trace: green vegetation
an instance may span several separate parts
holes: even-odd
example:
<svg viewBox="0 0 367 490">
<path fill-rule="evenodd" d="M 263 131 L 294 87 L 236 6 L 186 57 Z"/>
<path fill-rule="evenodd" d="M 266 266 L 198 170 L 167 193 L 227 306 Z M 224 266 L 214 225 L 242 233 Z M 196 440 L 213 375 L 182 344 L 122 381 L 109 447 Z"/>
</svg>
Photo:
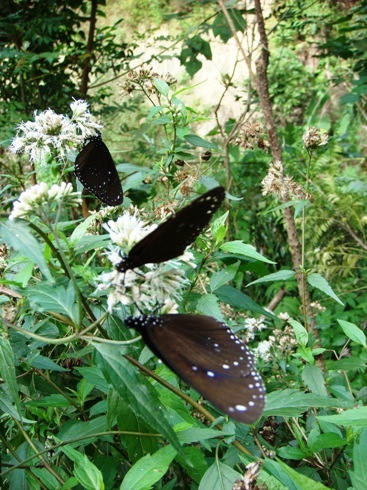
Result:
<svg viewBox="0 0 367 490">
<path fill-rule="evenodd" d="M 228 490 L 244 488 L 365 490 L 367 475 L 367 343 L 365 334 L 367 305 L 367 178 L 366 173 L 367 1 L 349 2 L 276 1 L 265 15 L 258 0 L 246 6 L 246 2 L 220 2 L 197 1 L 111 2 L 76 0 L 62 1 L 9 1 L 0 11 L 0 142 L 0 307 L 0 489 L 157 489 Z M 267 403 L 261 418 L 251 426 L 237 423 L 215 408 L 165 366 L 123 322 L 127 316 L 173 312 L 212 316 L 230 326 L 256 354 L 258 369 L 267 388 Z M 158 224 L 197 196 L 220 184 L 226 188 L 227 200 L 189 250 L 185 259 L 118 274 L 114 266 L 152 224 Z M 110 209 L 84 191 L 74 174 L 74 161 L 86 137 L 101 129 L 121 177 L 125 203 Z M 196 104 L 209 93 L 210 105 Z M 159 282 L 148 282 L 152 273 Z"/>
</svg>

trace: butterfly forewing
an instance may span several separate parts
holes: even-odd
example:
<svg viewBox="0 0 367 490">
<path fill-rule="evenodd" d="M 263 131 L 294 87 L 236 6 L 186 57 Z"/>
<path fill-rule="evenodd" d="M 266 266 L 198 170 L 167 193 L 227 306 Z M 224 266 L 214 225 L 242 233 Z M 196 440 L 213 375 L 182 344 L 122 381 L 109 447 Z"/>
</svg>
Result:
<svg viewBox="0 0 367 490">
<path fill-rule="evenodd" d="M 225 196 L 225 191 L 223 187 L 218 187 L 209 191 L 198 198 L 171 217 L 139 242 L 131 249 L 129 253 L 117 267 L 120 272 L 135 268 L 150 263 L 160 263 L 177 257 L 182 255 L 187 246 L 191 244 L 208 224 L 212 216 L 220 206 Z"/>
<path fill-rule="evenodd" d="M 78 178 L 86 189 L 95 195 L 103 202 L 111 206 L 120 205 L 123 201 L 123 192 L 117 171 L 111 155 L 107 147 L 99 135 L 91 138 L 87 144 L 77 157 L 75 163 L 75 173 Z"/>
<path fill-rule="evenodd" d="M 190 315 L 163 315 L 159 317 L 152 316 L 128 319 L 126 322 L 127 326 L 136 328 L 142 335 L 143 339 L 153 352 L 177 374 L 217 407 L 234 419 L 246 423 L 252 423 L 261 415 L 265 401 L 265 390 L 260 376 L 254 367 L 254 359 L 252 354 L 244 343 L 237 338 L 226 325 L 210 317 Z"/>
</svg>

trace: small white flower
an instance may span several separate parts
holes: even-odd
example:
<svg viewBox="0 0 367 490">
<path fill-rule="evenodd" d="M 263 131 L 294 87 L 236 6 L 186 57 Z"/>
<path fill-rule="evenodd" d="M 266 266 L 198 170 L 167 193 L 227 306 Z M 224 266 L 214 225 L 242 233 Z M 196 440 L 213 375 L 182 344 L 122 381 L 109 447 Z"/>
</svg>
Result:
<svg viewBox="0 0 367 490">
<path fill-rule="evenodd" d="M 75 152 L 79 152 L 86 138 L 97 135 L 102 130 L 102 126 L 88 110 L 88 104 L 84 101 L 78 100 L 71 103 L 72 114 L 72 118 L 56 113 L 52 110 L 48 109 L 38 114 L 34 112 L 34 121 L 29 121 L 20 123 L 17 128 L 17 134 L 10 146 L 10 151 L 14 153 L 21 153 L 28 154 L 32 162 L 46 163 L 47 156 L 51 156 L 57 160 L 62 160 L 66 157 L 71 159 Z"/>
<path fill-rule="evenodd" d="M 71 183 L 63 183 L 59 185 L 54 184 L 50 189 L 46 183 L 42 182 L 24 191 L 19 197 L 19 199 L 13 202 L 13 209 L 9 217 L 10 220 L 24 217 L 33 213 L 37 214 L 37 211 L 42 210 L 47 203 L 51 208 L 61 201 L 66 206 L 73 206 L 81 202 L 81 200 L 78 192 L 74 192 Z"/>
<path fill-rule="evenodd" d="M 270 350 L 273 344 L 269 341 L 268 340 L 264 340 L 259 343 L 256 349 L 254 349 L 256 358 L 260 358 L 265 361 L 269 361 L 270 360 L 272 356 Z"/>
</svg>

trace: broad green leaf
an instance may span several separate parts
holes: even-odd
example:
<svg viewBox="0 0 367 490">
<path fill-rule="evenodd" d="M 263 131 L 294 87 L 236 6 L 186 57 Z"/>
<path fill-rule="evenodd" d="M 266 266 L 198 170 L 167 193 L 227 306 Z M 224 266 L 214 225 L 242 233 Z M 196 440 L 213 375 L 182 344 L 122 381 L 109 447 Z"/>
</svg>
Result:
<svg viewBox="0 0 367 490">
<path fill-rule="evenodd" d="M 339 426 L 356 427 L 367 427 L 367 407 L 361 407 L 349 410 L 337 415 L 323 416 L 318 417 L 320 420 L 333 423 Z"/>
<path fill-rule="evenodd" d="M 18 397 L 19 387 L 17 381 L 14 360 L 14 354 L 9 339 L 0 334 L 0 377 L 2 378 L 2 382 L 6 384 L 8 393 L 12 399 L 12 403 L 15 405 L 18 412 L 20 415 L 22 412 L 21 405 L 19 401 L 19 395 Z"/>
<path fill-rule="evenodd" d="M 153 120 L 152 123 L 155 125 L 163 125 L 170 124 L 172 123 L 172 119 L 168 116 L 167 115 L 163 115 Z"/>
<path fill-rule="evenodd" d="M 307 282 L 312 286 L 320 290 L 332 298 L 339 303 L 339 304 L 344 305 L 344 304 L 337 296 L 332 289 L 329 284 L 324 277 L 317 273 L 312 273 L 307 276 Z"/>
<path fill-rule="evenodd" d="M 307 455 L 305 452 L 298 448 L 289 446 L 290 447 L 281 447 L 277 452 L 278 456 L 279 456 L 285 459 L 296 460 L 301 460 L 307 457 Z"/>
<path fill-rule="evenodd" d="M 228 211 L 212 222 L 210 227 L 212 236 L 215 240 L 216 244 L 220 243 L 225 237 L 227 232 L 227 227 L 226 223 L 229 213 Z"/>
<path fill-rule="evenodd" d="M 281 461 L 278 461 L 278 463 L 288 475 L 291 479 L 297 490 L 327 490 L 328 488 L 321 483 L 314 480 L 306 476 L 290 467 Z"/>
<path fill-rule="evenodd" d="M 21 263 L 21 268 L 14 277 L 13 280 L 16 284 L 17 283 L 21 284 L 22 288 L 25 288 L 29 282 L 33 274 L 34 268 L 34 262 L 27 262 L 25 265 L 23 261 L 23 263 Z"/>
<path fill-rule="evenodd" d="M 228 432 L 207 428 L 190 428 L 183 431 L 178 432 L 178 437 L 181 443 L 185 444 L 202 441 L 209 439 L 220 437 L 221 438 L 233 435 L 233 432 Z"/>
<path fill-rule="evenodd" d="M 78 324 L 78 309 L 75 300 L 76 300 L 75 293 L 72 283 L 70 282 L 67 288 L 60 285 L 56 286 L 52 286 L 45 284 L 36 285 L 31 288 L 27 289 L 26 293 L 33 308 L 37 311 L 45 311 L 59 313 L 65 315 L 71 319 L 74 323 Z"/>
<path fill-rule="evenodd" d="M 191 478 L 198 484 L 204 475 L 208 468 L 208 463 L 205 456 L 205 453 L 199 445 L 195 446 L 185 446 L 183 449 L 184 457 L 178 454 L 175 459 L 179 464 L 183 466 Z"/>
<path fill-rule="evenodd" d="M 341 437 L 337 434 L 333 433 L 328 433 L 324 434 L 321 434 L 317 437 L 315 439 L 310 445 L 309 443 L 309 448 L 314 452 L 318 452 L 324 449 L 329 449 L 337 447 L 342 447 L 348 444 L 346 440 Z"/>
<path fill-rule="evenodd" d="M 52 282 L 54 281 L 52 277 L 43 254 L 42 248 L 39 242 L 34 237 L 25 221 L 17 220 L 15 221 L 9 220 L 0 224 L 0 235 L 6 244 L 30 259 L 32 262 L 36 263 L 41 271 L 48 281 Z"/>
<path fill-rule="evenodd" d="M 296 338 L 300 345 L 304 347 L 307 345 L 308 341 L 308 335 L 307 331 L 298 321 L 291 319 L 290 318 L 289 322 L 293 329 L 295 333 Z"/>
<path fill-rule="evenodd" d="M 272 319 L 277 319 L 273 314 L 264 309 L 254 301 L 250 297 L 238 290 L 231 286 L 225 285 L 216 290 L 216 294 L 221 302 L 226 303 L 236 308 L 238 308 L 242 311 L 249 310 L 253 313 L 258 313 Z"/>
<path fill-rule="evenodd" d="M 328 370 L 330 371 L 335 370 L 342 370 L 361 369 L 365 369 L 367 365 L 366 364 L 360 357 L 348 357 L 344 358 L 339 359 L 341 360 L 335 361 L 329 360 L 325 362 L 327 369 Z"/>
<path fill-rule="evenodd" d="M 158 397 L 157 392 L 145 377 L 139 375 L 137 368 L 132 365 L 129 361 L 122 356 L 118 349 L 114 346 L 99 344 L 93 344 L 100 355 L 98 359 L 106 379 L 114 387 L 121 397 L 125 399 L 136 413 L 139 416 L 158 432 L 160 432 L 173 446 L 178 451 L 182 451 L 182 448 L 175 433 L 172 429 L 168 421 L 168 413 Z"/>
<path fill-rule="evenodd" d="M 74 475 L 84 490 L 104 490 L 105 486 L 104 487 L 103 477 L 101 472 L 88 458 L 85 454 L 81 454 L 70 446 L 65 446 L 60 449 L 66 454 L 66 456 L 74 462 Z"/>
<path fill-rule="evenodd" d="M 240 240 L 234 240 L 236 241 L 227 242 L 221 245 L 219 248 L 224 251 L 245 256 L 249 258 L 257 260 L 268 263 L 274 264 L 276 263 L 264 257 L 256 251 L 255 247 L 249 244 L 245 244 Z"/>
<path fill-rule="evenodd" d="M 86 234 L 91 223 L 97 219 L 98 215 L 96 214 L 92 214 L 85 219 L 78 225 L 76 227 L 70 237 L 70 244 L 73 246 L 75 242 L 76 243 Z"/>
<path fill-rule="evenodd" d="M 43 484 L 45 489 L 46 488 L 52 490 L 60 488 L 60 484 L 54 475 L 50 473 L 49 469 L 43 468 L 39 468 L 35 466 L 32 466 L 32 471 L 31 469 L 32 474 L 36 476 Z M 17 490 L 21 490 L 21 487 L 17 487 Z M 29 490 L 32 488 L 28 486 L 27 490 L 28 490 L 29 487 Z"/>
<path fill-rule="evenodd" d="M 211 276 L 210 281 L 210 288 L 212 292 L 234 279 L 239 267 L 240 263 L 239 261 L 235 263 L 221 269 L 216 272 Z"/>
<path fill-rule="evenodd" d="M 367 459 L 367 429 L 363 429 L 360 434 L 358 443 L 354 444 L 352 461 L 353 463 L 353 470 L 349 470 L 349 474 L 352 482 L 352 486 L 353 490 L 365 490 L 366 486 L 367 478 L 367 467 L 366 463 Z"/>
<path fill-rule="evenodd" d="M 64 442 L 72 441 L 74 442 L 69 442 L 69 447 L 87 445 L 94 441 L 96 433 L 106 432 L 107 428 L 107 417 L 104 415 L 85 422 L 81 422 L 71 419 L 63 424 L 61 425 L 59 433 L 57 434 L 57 438 Z"/>
<path fill-rule="evenodd" d="M 16 420 L 20 421 L 25 424 L 33 424 L 37 422 L 33 420 L 25 419 L 22 415 L 20 411 L 18 411 L 16 405 L 14 405 L 12 400 L 10 400 L 9 395 L 0 387 L 0 411 L 3 413 L 8 414 L 13 418 Z"/>
<path fill-rule="evenodd" d="M 294 277 L 295 276 L 295 272 L 291 270 L 281 270 L 275 273 L 269 274 L 247 284 L 247 287 L 251 285 L 266 282 L 285 281 Z"/>
<path fill-rule="evenodd" d="M 33 400 L 27 401 L 26 400 L 25 405 L 29 406 L 46 407 L 56 407 L 54 408 L 70 407 L 70 401 L 60 394 L 51 394 L 53 395 L 46 396 L 43 398 L 36 398 Z"/>
<path fill-rule="evenodd" d="M 212 294 L 203 294 L 200 298 L 197 304 L 196 309 L 198 312 L 204 315 L 211 316 L 220 321 L 225 321 L 225 320 L 220 309 L 218 299 L 216 295 Z"/>
<path fill-rule="evenodd" d="M 355 324 L 342 320 L 337 319 L 339 320 L 337 320 L 344 332 L 351 340 L 361 345 L 362 345 L 366 348 L 367 347 L 366 342 L 366 337 L 363 331 L 356 326 Z"/>
<path fill-rule="evenodd" d="M 322 408 L 320 407 L 331 408 L 349 408 L 353 406 L 353 402 L 339 400 L 334 398 L 326 397 L 322 397 L 318 395 L 308 394 L 294 390 L 287 389 L 275 391 L 267 395 L 266 400 L 266 405 L 263 416 L 273 416 L 296 417 L 300 416 L 304 412 L 313 407 Z"/>
<path fill-rule="evenodd" d="M 200 482 L 199 490 L 232 490 L 235 481 L 242 478 L 241 474 L 234 470 L 229 466 L 218 461 L 213 463 L 206 472 L 204 476 Z"/>
<path fill-rule="evenodd" d="M 176 455 L 178 452 L 169 445 L 160 449 L 152 455 L 148 455 L 143 457 L 132 466 L 125 476 L 119 490 L 150 490 L 155 483 L 162 479 Z"/>
<path fill-rule="evenodd" d="M 190 144 L 195 147 L 198 147 L 212 149 L 217 149 L 217 145 L 210 142 L 198 136 L 193 134 L 190 134 L 185 136 L 185 140 Z"/>
<path fill-rule="evenodd" d="M 150 109 L 148 114 L 147 117 L 148 120 L 151 119 L 162 110 L 164 109 L 164 106 L 155 106 Z M 121 171 L 128 172 L 132 171 L 130 170 L 127 168 L 126 169 L 121 168 Z M 136 166 L 133 167 L 137 167 L 134 169 L 136 170 L 140 170 L 140 167 Z M 126 165 L 130 165 L 128 164 L 123 164 Z"/>
<path fill-rule="evenodd" d="M 154 85 L 158 91 L 160 93 L 166 97 L 168 96 L 170 88 L 169 87 L 169 86 L 163 79 L 159 78 L 153 78 L 153 81 Z"/>
<path fill-rule="evenodd" d="M 317 365 L 313 364 L 306 364 L 302 372 L 302 379 L 304 383 L 311 392 L 315 394 L 319 394 L 320 396 L 327 397 L 327 391 L 325 386 L 325 382 L 322 371 Z"/>
<path fill-rule="evenodd" d="M 30 365 L 37 368 L 38 369 L 55 371 L 62 372 L 66 372 L 69 370 L 65 368 L 64 368 L 53 361 L 47 357 L 39 355 L 34 356 L 30 361 Z"/>
</svg>

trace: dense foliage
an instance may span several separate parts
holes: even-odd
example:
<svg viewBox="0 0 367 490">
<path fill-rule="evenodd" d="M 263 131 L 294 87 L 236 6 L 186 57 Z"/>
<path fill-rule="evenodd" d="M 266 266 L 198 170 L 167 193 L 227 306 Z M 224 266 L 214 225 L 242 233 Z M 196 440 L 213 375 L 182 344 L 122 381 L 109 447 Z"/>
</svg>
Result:
<svg viewBox="0 0 367 490">
<path fill-rule="evenodd" d="M 365 489 L 367 476 L 367 397 L 366 286 L 367 250 L 366 103 L 367 81 L 367 2 L 273 2 L 265 20 L 269 59 L 266 73 L 261 74 L 261 3 L 231 2 L 226 11 L 223 2 L 141 2 L 114 2 L 106 9 L 101 1 L 7 1 L 0 13 L 1 123 L 0 322 L 0 488 L 171 489 Z M 250 427 L 233 421 L 201 397 L 158 360 L 123 320 L 129 316 L 150 313 L 192 313 L 211 316 L 228 324 L 253 350 L 267 390 L 267 403 L 261 418 Z M 149 229 L 205 191 L 220 184 L 227 189 L 226 201 L 206 229 L 181 259 L 120 274 L 114 266 Z M 124 203 L 116 208 L 104 207 L 92 196 L 87 195 L 73 175 L 74 161 L 86 138 L 100 131 L 114 158 L 124 189 Z M 221 90 L 214 89 L 214 77 L 205 72 L 220 63 Z M 266 110 L 266 86 L 274 118 Z M 281 163 L 275 156 L 277 138 L 281 148 Z M 223 68 L 234 51 L 233 63 L 226 73 Z M 162 70 L 168 59 L 172 64 L 171 74 Z M 200 102 L 210 91 L 210 106 Z M 141 27 L 149 11 L 148 30 Z"/>
</svg>

